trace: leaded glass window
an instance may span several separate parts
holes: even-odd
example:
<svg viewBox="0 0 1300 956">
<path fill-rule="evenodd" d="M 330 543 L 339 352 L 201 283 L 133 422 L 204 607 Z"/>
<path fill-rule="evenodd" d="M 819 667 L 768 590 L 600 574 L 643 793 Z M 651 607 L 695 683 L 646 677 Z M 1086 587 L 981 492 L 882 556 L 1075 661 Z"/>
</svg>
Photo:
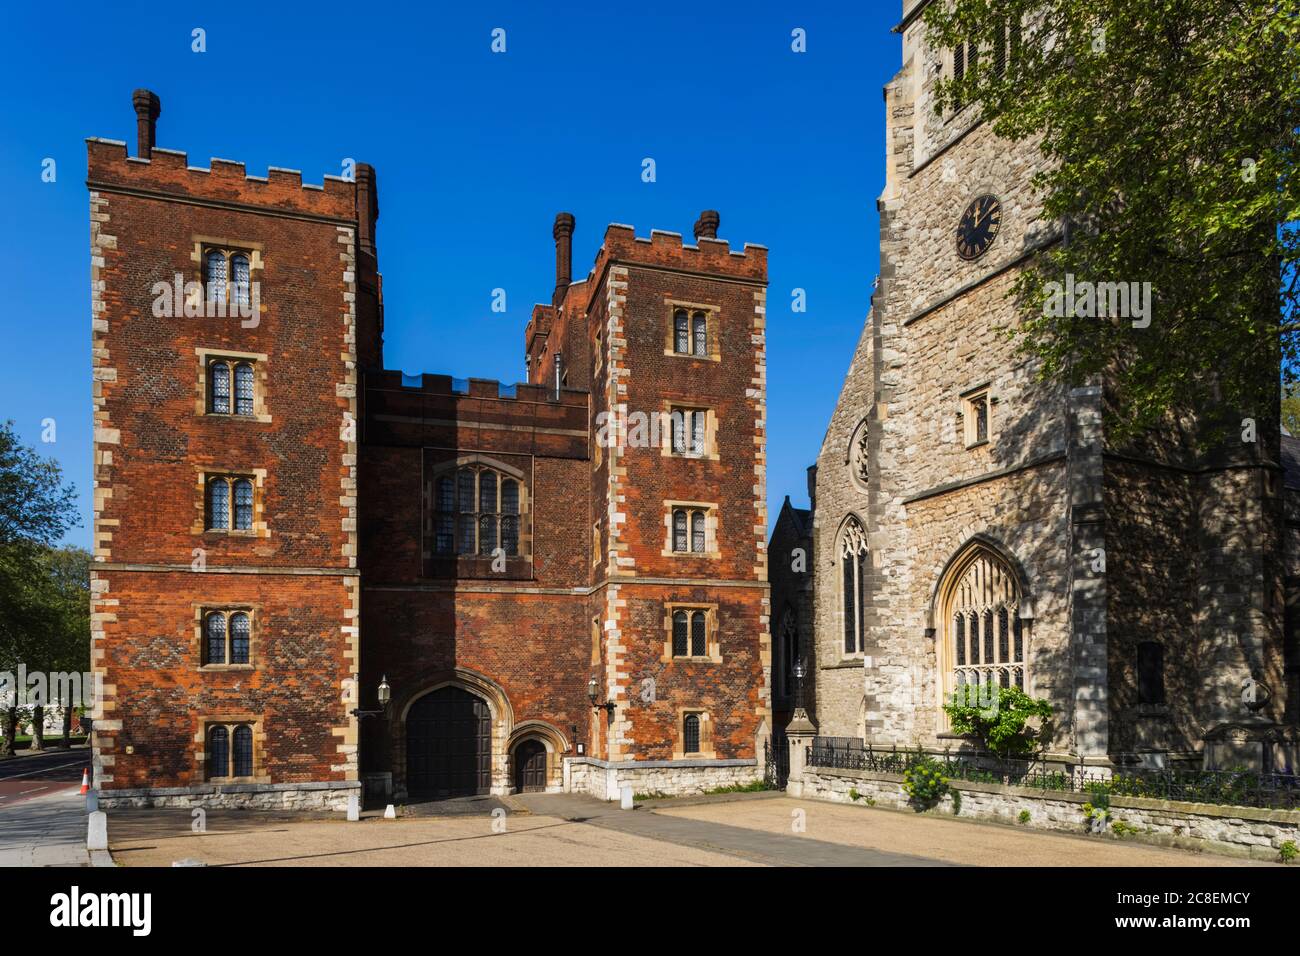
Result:
<svg viewBox="0 0 1300 956">
<path fill-rule="evenodd" d="M 521 486 L 517 480 L 484 466 L 468 466 L 457 469 L 454 481 L 450 475 L 439 476 L 434 482 L 433 506 L 434 548 L 438 555 L 452 554 L 490 556 L 499 548 L 508 556 L 517 556 L 520 550 L 521 506 Z"/>
<path fill-rule="evenodd" d="M 233 769 L 232 776 L 237 777 L 249 777 L 253 775 L 253 740 L 252 729 L 247 725 L 240 725 L 235 728 L 233 738 Z"/>
<path fill-rule="evenodd" d="M 240 612 L 230 616 L 230 663 L 235 664 L 249 664 L 251 630 L 250 618 L 248 614 Z"/>
<path fill-rule="evenodd" d="M 224 362 L 212 362 L 209 367 L 209 386 L 210 390 L 209 411 L 215 414 L 229 414 L 231 409 L 231 394 L 230 371 L 228 364 Z"/>
<path fill-rule="evenodd" d="M 700 753 L 700 714 L 687 714 L 684 719 L 683 726 L 683 749 L 686 754 Z"/>
<path fill-rule="evenodd" d="M 216 478 L 208 482 L 208 520 L 207 524 L 209 530 L 228 530 L 230 526 L 230 497 L 229 482 L 223 478 Z"/>
<path fill-rule="evenodd" d="M 250 270 L 248 257 L 241 253 L 231 257 L 231 271 L 233 275 L 233 286 L 232 293 L 235 304 L 246 309 L 250 306 Z"/>
<path fill-rule="evenodd" d="M 208 251 L 205 260 L 205 278 L 207 301 L 214 303 L 224 303 L 227 293 L 227 260 L 224 252 L 218 250 Z"/>
<path fill-rule="evenodd" d="M 247 479 L 239 479 L 234 482 L 234 529 L 243 531 L 252 530 L 253 524 L 253 483 Z"/>
<path fill-rule="evenodd" d="M 207 777 L 212 778 L 217 778 L 229 776 L 229 730 L 224 726 L 214 726 L 208 731 L 207 750 Z"/>
<path fill-rule="evenodd" d="M 217 612 L 207 615 L 205 622 L 206 648 L 205 663 L 210 664 L 226 664 L 226 620 L 224 614 Z"/>
<path fill-rule="evenodd" d="M 673 550 L 677 552 L 686 552 L 688 548 L 687 517 L 687 511 L 680 509 L 673 511 Z"/>
<path fill-rule="evenodd" d="M 702 611 L 695 611 L 691 618 L 691 655 L 695 657 L 702 657 L 707 656 L 707 630 L 706 613 Z"/>
<path fill-rule="evenodd" d="M 254 376 L 252 364 L 242 363 L 235 366 L 235 415 L 250 416 L 254 414 Z"/>
<path fill-rule="evenodd" d="M 691 551 L 697 553 L 704 553 L 706 549 L 705 517 L 703 511 L 694 511 L 691 516 Z"/>
<path fill-rule="evenodd" d="M 698 357 L 706 357 L 708 353 L 707 348 L 707 321 L 704 313 L 696 313 L 693 318 L 692 328 L 693 332 L 694 355 Z"/>
<path fill-rule="evenodd" d="M 672 621 L 673 631 L 672 629 L 673 657 L 684 657 L 688 655 L 688 616 L 685 611 L 679 610 L 673 613 Z"/>
<path fill-rule="evenodd" d="M 687 355 L 690 351 L 690 335 L 689 318 L 687 312 L 679 309 L 674 316 L 674 350 L 678 353 Z"/>
</svg>

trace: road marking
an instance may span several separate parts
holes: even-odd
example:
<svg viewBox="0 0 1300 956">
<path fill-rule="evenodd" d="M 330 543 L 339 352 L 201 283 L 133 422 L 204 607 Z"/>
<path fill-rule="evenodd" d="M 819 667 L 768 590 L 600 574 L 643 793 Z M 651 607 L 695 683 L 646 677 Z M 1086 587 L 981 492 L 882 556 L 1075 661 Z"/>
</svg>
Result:
<svg viewBox="0 0 1300 956">
<path fill-rule="evenodd" d="M 18 792 L 19 796 L 31 793 L 36 793 L 49 788 L 46 787 L 40 787 L 29 790 Z"/>
<path fill-rule="evenodd" d="M 40 776 L 53 771 L 70 767 L 83 765 L 84 761 L 77 760 L 69 763 L 47 767 L 24 774 L 19 774 L 11 776 L 0 777 L 0 780 L 18 780 L 30 777 Z"/>
</svg>

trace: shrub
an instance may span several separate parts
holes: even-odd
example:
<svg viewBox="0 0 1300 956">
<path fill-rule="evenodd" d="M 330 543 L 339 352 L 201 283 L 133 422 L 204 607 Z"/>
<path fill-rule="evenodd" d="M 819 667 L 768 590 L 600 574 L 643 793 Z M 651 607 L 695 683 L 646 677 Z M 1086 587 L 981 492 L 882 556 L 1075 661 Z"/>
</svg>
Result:
<svg viewBox="0 0 1300 956">
<path fill-rule="evenodd" d="M 1122 837 L 1139 832 L 1139 828 L 1122 820 L 1115 820 L 1111 825 L 1112 831 L 1117 835 Z"/>
<path fill-rule="evenodd" d="M 1282 864 L 1290 864 L 1300 853 L 1295 842 L 1289 840 L 1282 843 L 1279 848 L 1279 859 Z"/>
<path fill-rule="evenodd" d="M 1031 813 L 1027 810 L 1021 810 L 1018 815 L 1018 819 L 1021 824 L 1028 824 L 1031 819 Z"/>
<path fill-rule="evenodd" d="M 931 757 L 919 755 L 910 762 L 903 775 L 903 789 L 908 794 L 910 802 L 919 810 L 929 809 L 936 805 L 949 790 L 948 780 L 944 773 L 944 767 L 940 762 Z"/>
<path fill-rule="evenodd" d="M 989 700 L 990 707 L 979 706 L 981 702 L 955 693 L 951 701 L 943 706 L 950 719 L 952 731 L 957 734 L 977 736 L 985 748 L 1001 756 L 1020 755 L 1032 750 L 1036 734 L 1025 726 L 1031 718 L 1040 718 L 1045 725 L 1053 715 L 1049 701 L 1030 697 L 1017 687 L 1003 687 L 998 689 L 997 698 Z"/>
</svg>

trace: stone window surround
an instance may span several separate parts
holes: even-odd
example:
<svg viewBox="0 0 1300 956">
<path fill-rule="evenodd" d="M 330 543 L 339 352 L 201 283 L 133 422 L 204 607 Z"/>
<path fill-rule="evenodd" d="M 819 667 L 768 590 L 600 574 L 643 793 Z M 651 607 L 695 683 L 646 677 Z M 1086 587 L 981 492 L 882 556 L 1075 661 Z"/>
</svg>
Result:
<svg viewBox="0 0 1300 956">
<path fill-rule="evenodd" d="M 456 475 L 461 469 L 467 467 L 475 471 L 489 470 L 497 473 L 498 483 L 497 494 L 500 501 L 500 484 L 502 477 L 517 481 L 519 498 L 517 516 L 519 520 L 517 554 L 506 558 L 507 561 L 523 561 L 531 565 L 533 559 L 532 542 L 532 524 L 531 483 L 523 470 L 487 455 L 470 453 L 442 463 L 429 471 L 423 482 L 426 499 L 423 524 L 425 534 L 421 549 L 425 560 L 440 560 L 445 561 L 491 557 L 477 554 L 461 554 L 455 551 L 456 543 L 453 531 L 453 552 L 449 554 L 436 551 L 437 482 L 439 478 L 449 476 L 453 482 L 453 495 L 458 509 L 459 502 Z M 478 507 L 478 480 L 476 476 L 475 489 L 475 507 Z"/>
<path fill-rule="evenodd" d="M 696 706 L 679 706 L 676 711 L 675 734 L 672 759 L 678 760 L 687 758 L 706 759 L 716 759 L 711 726 L 712 722 L 707 709 Z M 699 752 L 685 753 L 685 718 L 692 714 L 699 716 L 700 729 Z"/>
<path fill-rule="evenodd" d="M 993 414 L 997 401 L 992 392 L 992 382 L 986 382 L 978 386 L 969 389 L 959 395 L 961 404 L 958 416 L 962 421 L 964 447 L 968 450 L 985 446 L 991 443 L 995 434 Z M 986 435 L 983 439 L 977 438 L 977 405 L 981 399 L 985 402 L 986 414 Z"/>
<path fill-rule="evenodd" d="M 935 657 L 938 678 L 935 682 L 936 704 L 941 735 L 948 732 L 949 718 L 943 708 L 952 689 L 955 660 L 954 637 L 952 621 L 955 592 L 972 565 L 983 557 L 1002 571 L 1014 592 L 1014 611 L 1022 625 L 1022 650 L 1023 688 L 1026 694 L 1033 696 L 1032 642 L 1034 617 L 1032 602 L 1026 594 L 1018 570 L 997 550 L 977 540 L 960 548 L 944 570 L 935 593 L 934 614 L 938 619 L 934 621 Z"/>
<path fill-rule="evenodd" d="M 665 639 L 660 662 L 699 663 L 721 664 L 723 660 L 720 649 L 718 621 L 718 607 L 717 603 L 685 602 L 664 602 L 664 623 Z M 691 642 L 690 624 L 692 612 L 701 611 L 705 612 L 705 628 L 706 654 L 702 656 L 691 655 L 677 656 L 673 654 L 673 616 L 676 611 L 685 611 L 688 616 L 688 650 Z"/>
<path fill-rule="evenodd" d="M 682 459 L 720 461 L 717 442 L 718 418 L 715 410 L 710 407 L 691 402 L 664 399 L 662 403 L 662 416 L 663 426 L 660 430 L 661 456 Z M 673 448 L 673 411 L 678 411 L 686 413 L 701 412 L 705 415 L 704 447 L 702 453 L 697 454 L 690 451 L 676 452 Z M 688 418 L 684 424 L 687 447 L 689 450 L 691 442 L 691 424 Z"/>
<path fill-rule="evenodd" d="M 660 556 L 682 559 L 721 559 L 721 554 L 718 545 L 718 504 L 714 502 L 705 502 L 672 499 L 664 501 L 664 523 L 666 534 L 664 547 Z M 673 512 L 679 509 L 684 509 L 688 511 L 703 511 L 705 518 L 705 548 L 704 552 L 692 551 L 673 551 Z M 688 540 L 692 533 L 689 513 L 687 530 Z"/>
<path fill-rule="evenodd" d="M 191 236 L 192 246 L 191 256 L 193 280 L 202 288 L 205 301 L 207 288 L 205 270 L 205 257 L 207 252 L 218 251 L 226 253 L 227 263 L 227 299 L 233 284 L 229 264 L 230 255 L 239 253 L 246 254 L 249 259 L 250 284 L 261 281 L 256 275 L 264 270 L 263 252 L 265 247 L 262 243 L 231 239 L 224 237 L 195 234 Z M 259 314 L 266 312 L 266 305 L 259 300 Z"/>
<path fill-rule="evenodd" d="M 197 519 L 191 530 L 192 534 L 233 538 L 269 538 L 270 534 L 265 518 L 265 485 L 268 469 L 241 469 L 232 467 L 210 466 L 201 468 L 197 472 Z M 207 528 L 207 490 L 209 480 L 223 478 L 231 481 L 242 478 L 251 480 L 253 484 L 253 523 L 251 530 L 219 529 Z"/>
<path fill-rule="evenodd" d="M 856 665 L 865 659 L 866 633 L 865 608 L 858 607 L 855 593 L 855 613 L 861 623 L 860 631 L 857 635 L 857 650 L 848 653 L 844 648 L 843 617 L 844 613 L 843 564 L 845 557 L 846 537 L 855 527 L 862 538 L 862 545 L 856 553 L 865 554 L 869 563 L 874 560 L 873 552 L 866 545 L 866 526 L 855 514 L 850 513 L 842 523 L 836 537 L 834 570 L 838 624 L 834 637 L 835 654 L 831 666 L 847 664 Z M 858 593 L 863 593 L 864 589 L 860 588 Z"/>
<path fill-rule="evenodd" d="M 192 606 L 194 620 L 192 649 L 196 669 L 202 672 L 251 671 L 256 670 L 257 650 L 260 639 L 260 605 L 246 603 L 194 602 Z M 250 624 L 249 647 L 249 662 L 245 664 L 221 663 L 205 663 L 206 642 L 205 623 L 207 616 L 212 613 L 224 613 L 227 619 L 226 638 L 229 649 L 230 637 L 229 617 L 236 612 L 248 614 Z"/>
<path fill-rule="evenodd" d="M 265 743 L 265 731 L 262 717 L 251 713 L 225 715 L 212 715 L 199 718 L 197 734 L 194 739 L 196 747 L 194 754 L 197 782 L 218 782 L 224 784 L 253 783 L 271 783 L 270 777 L 264 765 Z M 249 725 L 252 729 L 253 759 L 253 775 L 246 777 L 216 776 L 209 778 L 207 763 L 207 742 L 209 730 L 218 725 L 226 726 L 230 735 L 229 740 L 230 753 L 233 761 L 234 729 L 240 725 Z"/>
<path fill-rule="evenodd" d="M 721 309 L 719 305 L 694 302 L 665 297 L 664 301 L 666 309 L 665 329 L 666 333 L 664 354 L 678 359 L 721 362 L 719 343 L 719 326 Z M 702 356 L 690 352 L 684 353 L 675 350 L 675 328 L 674 319 L 676 311 L 685 309 L 693 318 L 695 312 L 704 312 L 706 324 L 706 354 Z"/>
<path fill-rule="evenodd" d="M 213 419 L 272 423 L 272 417 L 267 411 L 268 369 L 268 356 L 264 353 L 256 353 L 214 348 L 196 347 L 194 351 L 198 359 L 198 372 L 196 402 L 196 415 Z M 252 415 L 238 415 L 233 413 L 216 413 L 208 410 L 208 388 L 207 371 L 211 362 L 226 360 L 232 366 L 231 383 L 233 408 L 234 390 L 233 365 L 239 363 L 251 364 L 254 371 L 254 407 Z"/>
</svg>

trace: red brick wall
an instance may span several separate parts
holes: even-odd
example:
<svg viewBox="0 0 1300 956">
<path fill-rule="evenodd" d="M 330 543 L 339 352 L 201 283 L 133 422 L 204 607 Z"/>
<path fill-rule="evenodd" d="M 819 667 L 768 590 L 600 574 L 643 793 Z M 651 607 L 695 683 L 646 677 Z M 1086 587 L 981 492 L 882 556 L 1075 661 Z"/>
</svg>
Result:
<svg viewBox="0 0 1300 956">
<path fill-rule="evenodd" d="M 343 780 L 356 775 L 345 754 L 349 724 L 343 682 L 356 671 L 348 581 L 355 581 L 355 537 L 346 481 L 353 470 L 342 431 L 345 414 L 355 414 L 347 362 L 355 325 L 344 293 L 354 290 L 344 261 L 354 234 L 353 184 L 327 180 L 323 190 L 304 189 L 296 175 L 272 172 L 266 182 L 246 178 L 240 165 L 214 161 L 211 172 L 187 170 L 185 156 L 155 149 L 151 163 L 127 159 L 122 146 L 91 141 L 88 161 L 97 259 L 91 268 L 102 289 L 95 304 L 96 452 L 96 660 L 108 689 L 97 732 L 105 788 L 186 786 L 202 780 L 195 741 L 202 719 L 255 715 L 261 723 L 255 759 L 264 782 Z M 156 317 L 154 284 L 201 279 L 193 254 L 200 239 L 259 249 L 263 268 L 253 274 L 264 310 L 255 319 Z M 265 354 L 265 420 L 202 415 L 198 348 Z M 204 531 L 200 471 L 266 472 L 258 500 L 266 534 L 238 536 Z M 194 637 L 195 606 L 233 604 L 253 608 L 254 642 L 251 670 L 203 671 Z"/>
</svg>

